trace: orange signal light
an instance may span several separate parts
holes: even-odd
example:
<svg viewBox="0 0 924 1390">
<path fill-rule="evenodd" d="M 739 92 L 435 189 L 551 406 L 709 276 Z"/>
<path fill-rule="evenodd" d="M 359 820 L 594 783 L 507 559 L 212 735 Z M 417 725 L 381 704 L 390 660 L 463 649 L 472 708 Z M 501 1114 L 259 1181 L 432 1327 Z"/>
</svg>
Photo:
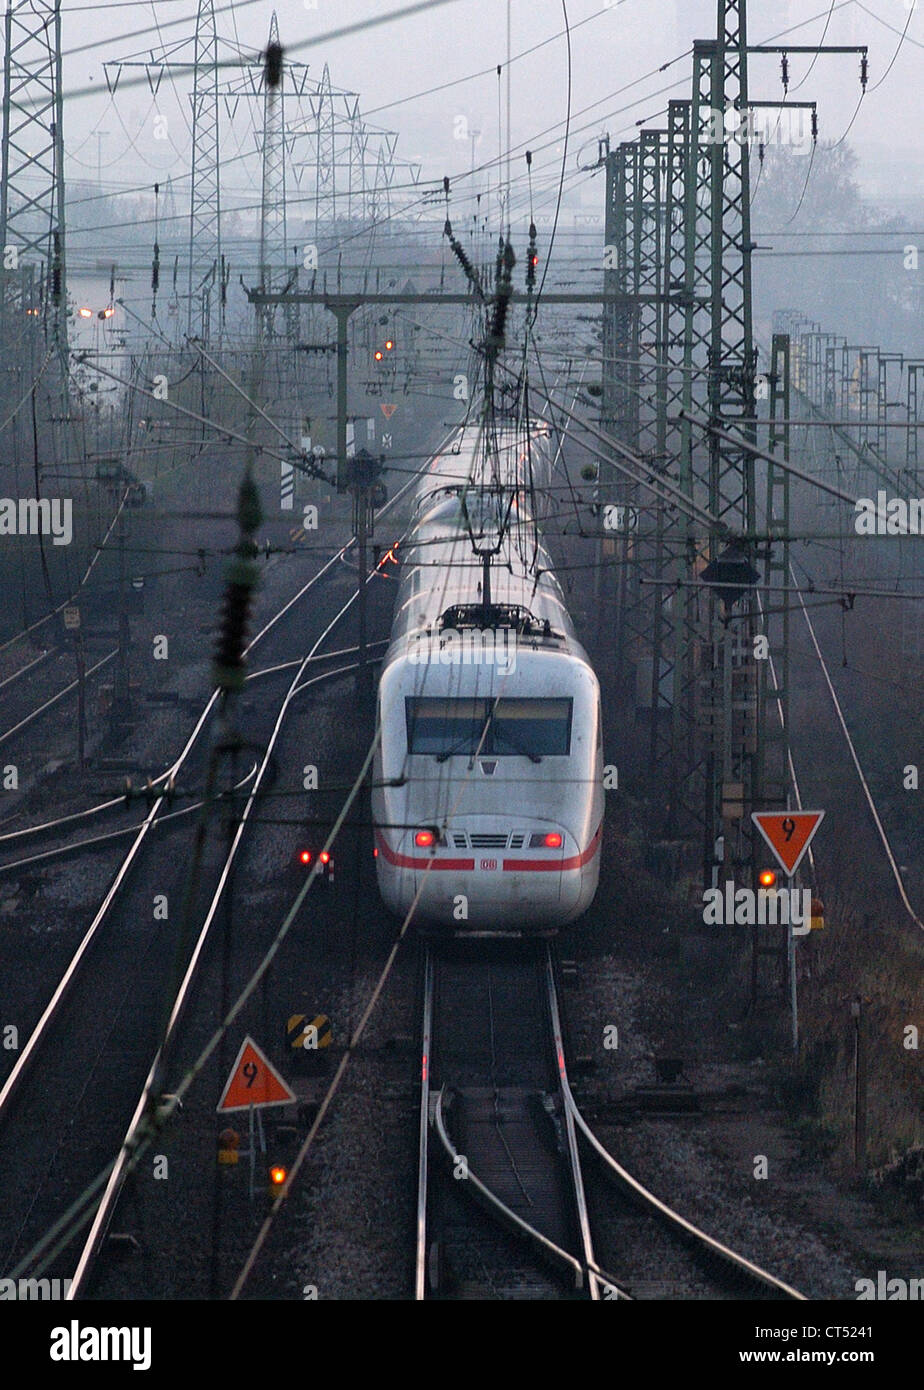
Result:
<svg viewBox="0 0 924 1390">
<path fill-rule="evenodd" d="M 270 1170 L 270 1181 L 273 1185 L 278 1186 L 282 1185 L 285 1181 L 287 1176 L 287 1170 L 281 1166 L 273 1166 Z"/>
<path fill-rule="evenodd" d="M 378 362 L 382 361 L 384 356 L 381 350 L 377 350 L 374 354 L 374 361 Z"/>
<path fill-rule="evenodd" d="M 765 869 L 759 873 L 759 882 L 761 887 L 768 888 L 775 886 L 777 879 L 777 875 L 775 871 L 771 869 Z"/>
<path fill-rule="evenodd" d="M 88 307 L 81 307 L 79 310 L 79 315 L 83 318 L 92 318 L 94 312 Z"/>
<path fill-rule="evenodd" d="M 385 341 L 385 347 L 386 351 L 392 351 L 394 347 L 394 342 L 390 339 Z"/>
</svg>

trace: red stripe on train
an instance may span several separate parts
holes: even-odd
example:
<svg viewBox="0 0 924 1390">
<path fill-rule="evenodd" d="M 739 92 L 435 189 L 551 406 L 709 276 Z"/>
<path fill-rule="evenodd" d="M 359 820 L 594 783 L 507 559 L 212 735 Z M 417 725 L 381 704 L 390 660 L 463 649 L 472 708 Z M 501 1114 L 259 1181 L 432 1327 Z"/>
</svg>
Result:
<svg viewBox="0 0 924 1390">
<path fill-rule="evenodd" d="M 583 867 L 594 855 L 598 850 L 602 836 L 602 821 L 587 848 L 580 854 L 563 859 L 537 859 L 533 860 L 519 859 L 504 859 L 502 868 L 506 871 L 528 872 L 533 871 L 569 871 Z"/>
<path fill-rule="evenodd" d="M 376 842 L 390 865 L 403 868 L 424 869 L 431 865 L 433 871 L 446 870 L 466 871 L 473 872 L 475 865 L 474 859 L 443 858 L 433 857 L 416 857 L 399 853 L 391 849 L 383 835 L 376 829 L 375 836 Z"/>
</svg>

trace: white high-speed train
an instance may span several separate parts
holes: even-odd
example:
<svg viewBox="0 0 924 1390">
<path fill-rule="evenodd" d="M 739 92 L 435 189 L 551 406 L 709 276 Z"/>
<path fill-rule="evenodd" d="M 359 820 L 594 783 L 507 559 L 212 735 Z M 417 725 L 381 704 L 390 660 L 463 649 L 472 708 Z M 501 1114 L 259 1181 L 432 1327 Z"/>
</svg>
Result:
<svg viewBox="0 0 924 1390">
<path fill-rule="evenodd" d="M 417 489 L 411 529 L 400 549 L 402 569 L 391 640 L 383 665 L 378 692 L 379 742 L 375 761 L 373 808 L 378 885 L 387 907 L 403 917 L 414 905 L 416 924 L 458 932 L 549 933 L 576 918 L 591 904 L 598 883 L 603 811 L 601 710 L 598 681 L 574 630 L 531 504 L 551 476 L 550 429 L 536 420 L 527 427 L 502 426 L 493 431 L 487 449 L 481 430 L 469 425 L 431 462 Z"/>
</svg>

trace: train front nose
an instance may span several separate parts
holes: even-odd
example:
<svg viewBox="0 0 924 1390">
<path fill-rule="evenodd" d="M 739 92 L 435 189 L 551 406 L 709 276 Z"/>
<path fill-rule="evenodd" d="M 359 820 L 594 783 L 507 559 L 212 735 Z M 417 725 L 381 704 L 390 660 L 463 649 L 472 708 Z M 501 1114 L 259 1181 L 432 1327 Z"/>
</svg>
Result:
<svg viewBox="0 0 924 1390">
<path fill-rule="evenodd" d="M 511 830 L 509 818 L 481 816 L 454 820 L 439 842 L 422 850 L 416 843 L 414 831 L 406 831 L 395 849 L 384 855 L 380 842 L 378 864 L 383 893 L 392 909 L 406 914 L 416 897 L 418 921 L 451 929 L 545 931 L 571 917 L 578 895 L 561 865 L 576 854 L 576 846 L 565 828 L 547 823 L 540 832 L 530 828 Z"/>
</svg>

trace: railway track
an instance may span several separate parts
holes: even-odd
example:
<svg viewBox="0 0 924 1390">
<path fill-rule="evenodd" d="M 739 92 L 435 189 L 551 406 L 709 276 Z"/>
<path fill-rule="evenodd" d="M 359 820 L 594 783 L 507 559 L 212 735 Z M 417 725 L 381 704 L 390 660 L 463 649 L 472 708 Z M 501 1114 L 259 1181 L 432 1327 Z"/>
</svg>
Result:
<svg viewBox="0 0 924 1390">
<path fill-rule="evenodd" d="M 514 954 L 496 950 L 476 960 L 425 951 L 415 1298 L 550 1299 L 564 1297 L 626 1296 L 615 1281 L 606 1279 L 595 1260 L 573 1119 L 565 1104 L 565 1060 L 551 955 L 537 945 Z"/>
<path fill-rule="evenodd" d="M 658 1266 L 658 1239 L 682 1243 L 697 1273 L 686 1280 L 687 1296 L 802 1300 L 804 1295 L 689 1222 L 639 1182 L 607 1152 L 580 1113 L 568 1077 L 553 948 L 536 943 L 512 954 L 494 949 L 476 959 L 426 948 L 424 957 L 415 1275 L 415 1298 L 548 1299 L 566 1297 L 633 1299 L 677 1284 Z M 634 1240 L 653 1252 L 643 1277 L 632 1280 L 620 1273 L 620 1250 L 611 1250 L 608 1270 L 601 1267 L 595 1252 L 582 1150 L 618 1189 L 623 1233 L 634 1222 Z"/>
<path fill-rule="evenodd" d="M 356 600 L 355 592 L 331 619 L 304 658 L 272 669 L 296 668 L 261 756 L 231 843 L 226 849 L 207 848 L 191 920 L 201 924 L 197 932 L 182 934 L 180 919 L 139 925 L 121 894 L 131 871 L 142 880 L 133 886 L 133 898 L 165 889 L 163 867 L 154 881 L 150 864 L 142 862 L 141 850 L 152 829 L 167 815 L 166 782 L 194 766 L 192 754 L 202 743 L 217 701 L 209 699 L 181 753 L 154 790 L 152 804 L 116 872 L 111 885 L 0 1092 L 0 1170 L 11 1199 L 3 1211 L 1 1260 L 18 1275 L 47 1271 L 72 1280 L 71 1298 L 85 1290 L 128 1170 L 129 1141 L 148 1105 L 158 1100 L 158 1079 L 194 987 L 211 929 L 263 781 L 270 768 L 276 737 L 296 696 L 310 686 L 355 670 L 355 662 L 307 679 L 305 674 L 319 649 Z M 76 1228 L 56 1244 L 44 1237 L 79 1198 L 91 1231 L 78 1250 L 75 1245 Z M 337 563 L 350 541 L 281 607 L 251 642 L 249 650 Z M 174 901 L 182 898 L 182 854 L 172 860 Z M 165 962 L 174 961 L 172 989 L 165 983 Z M 393 508 L 407 489 L 402 489 L 388 505 Z"/>
<path fill-rule="evenodd" d="M 52 712 L 69 696 L 77 696 L 79 683 L 66 669 L 69 664 L 74 669 L 65 651 L 48 650 L 30 661 L 0 683 L 2 693 L 4 726 L 0 731 L 0 746 L 6 746 L 30 729 L 36 722 Z M 85 679 L 90 680 L 105 670 L 118 655 L 118 648 L 113 648 L 91 661 L 85 672 Z M 33 703 L 36 684 L 48 687 L 40 690 L 38 703 Z M 53 686 L 47 679 L 54 673 L 58 677 Z M 28 676 L 24 686 L 12 689 Z M 40 666 L 44 669 L 40 673 L 35 669 Z"/>
</svg>

